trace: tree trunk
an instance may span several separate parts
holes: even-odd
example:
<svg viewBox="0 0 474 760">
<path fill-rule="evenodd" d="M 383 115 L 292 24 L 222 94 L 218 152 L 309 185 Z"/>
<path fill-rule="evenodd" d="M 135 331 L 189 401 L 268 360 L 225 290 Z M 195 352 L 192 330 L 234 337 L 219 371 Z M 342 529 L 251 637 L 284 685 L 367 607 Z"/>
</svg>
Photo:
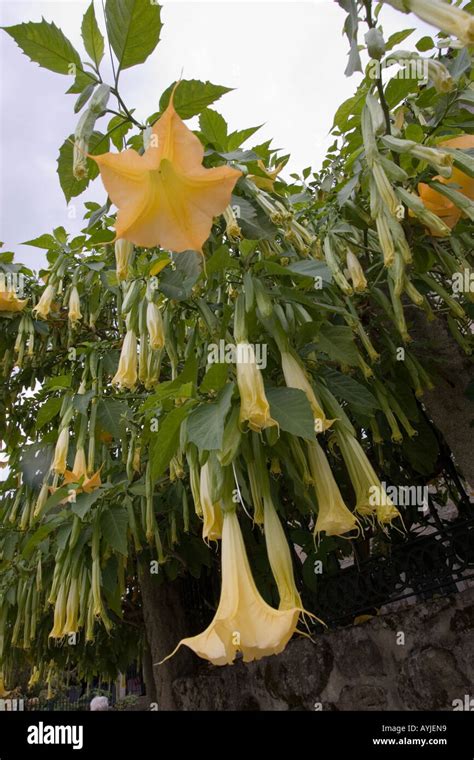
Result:
<svg viewBox="0 0 474 760">
<path fill-rule="evenodd" d="M 150 649 L 152 671 L 156 692 L 156 700 L 159 710 L 173 710 L 177 707 L 173 693 L 172 683 L 175 679 L 194 675 L 198 666 L 197 659 L 187 647 L 181 648 L 177 654 L 161 665 L 157 664 L 173 651 L 180 640 L 192 633 L 192 625 L 186 610 L 185 599 L 186 579 L 177 579 L 172 582 L 160 581 L 157 576 L 150 573 L 148 565 L 142 564 L 139 569 L 144 621 Z"/>
<path fill-rule="evenodd" d="M 423 403 L 429 415 L 449 446 L 459 469 L 468 483 L 474 487 L 474 458 L 472 454 L 474 406 L 465 394 L 468 385 L 472 378 L 472 360 L 461 352 L 450 333 L 445 323 L 439 317 L 434 323 L 428 323 L 424 314 L 417 314 L 414 319 L 415 325 L 414 335 L 420 343 L 424 343 L 429 352 L 430 357 L 436 359 L 438 375 L 434 380 L 435 388 L 423 395 Z"/>
</svg>

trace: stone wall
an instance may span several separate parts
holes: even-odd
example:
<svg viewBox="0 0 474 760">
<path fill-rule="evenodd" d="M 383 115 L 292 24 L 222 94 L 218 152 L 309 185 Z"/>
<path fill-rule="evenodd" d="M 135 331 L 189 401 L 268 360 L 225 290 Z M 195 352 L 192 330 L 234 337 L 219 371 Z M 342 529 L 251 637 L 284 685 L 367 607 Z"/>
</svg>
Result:
<svg viewBox="0 0 474 760">
<path fill-rule="evenodd" d="M 222 668 L 206 665 L 194 678 L 178 678 L 173 683 L 174 698 L 178 709 L 185 710 L 386 710 L 453 710 L 453 700 L 464 700 L 466 695 L 474 695 L 474 587 L 459 594 L 429 601 L 369 620 L 362 624 L 326 633 L 317 637 L 314 643 L 305 638 L 297 638 L 290 643 L 283 654 L 245 665 L 241 662 Z"/>
</svg>

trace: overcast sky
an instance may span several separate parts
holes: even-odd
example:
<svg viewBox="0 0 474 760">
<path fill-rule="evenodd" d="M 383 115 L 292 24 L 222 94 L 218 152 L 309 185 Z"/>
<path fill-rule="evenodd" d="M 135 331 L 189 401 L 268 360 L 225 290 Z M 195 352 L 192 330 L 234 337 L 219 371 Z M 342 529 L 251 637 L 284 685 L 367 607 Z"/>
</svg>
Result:
<svg viewBox="0 0 474 760">
<path fill-rule="evenodd" d="M 200 79 L 235 88 L 213 106 L 225 116 L 230 131 L 265 123 L 258 134 L 258 142 L 274 137 L 273 145 L 292 155 L 287 171 L 299 171 L 308 166 L 318 169 L 330 142 L 328 134 L 337 105 L 352 95 L 361 76 L 344 77 L 348 43 L 341 33 L 345 14 L 333 0 L 266 0 L 262 2 L 220 0 L 215 2 L 173 0 L 163 3 L 162 18 L 164 22 L 160 44 L 144 65 L 126 70 L 121 76 L 121 91 L 128 106 L 136 108 L 140 120 L 157 110 L 161 92 L 183 72 L 183 79 Z M 104 201 L 105 193 L 99 179 L 75 202 L 78 219 L 71 219 L 55 172 L 59 146 L 75 127 L 78 117 L 72 112 L 76 95 L 64 95 L 71 78 L 50 72 L 31 62 L 7 34 L 0 32 L 0 240 L 23 261 L 36 270 L 44 263 L 44 252 L 19 244 L 62 225 L 75 234 L 80 229 L 84 200 Z M 44 19 L 55 22 L 83 54 L 80 32 L 81 19 L 91 0 L 0 0 L 0 22 L 3 26 Z M 412 18 L 385 7 L 381 16 L 386 36 L 401 28 L 416 27 L 418 31 L 402 47 L 411 49 L 418 36 L 431 30 Z M 104 27 L 100 1 L 95 3 L 99 26 Z M 108 73 L 106 58 L 103 72 Z"/>
</svg>

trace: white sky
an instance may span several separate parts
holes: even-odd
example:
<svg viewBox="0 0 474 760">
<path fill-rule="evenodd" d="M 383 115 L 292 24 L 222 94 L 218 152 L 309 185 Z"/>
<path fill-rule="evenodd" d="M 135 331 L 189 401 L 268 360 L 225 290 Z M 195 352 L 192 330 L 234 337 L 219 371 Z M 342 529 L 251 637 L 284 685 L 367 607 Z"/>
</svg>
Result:
<svg viewBox="0 0 474 760">
<path fill-rule="evenodd" d="M 200 79 L 235 88 L 212 106 L 226 117 L 230 131 L 266 123 L 247 146 L 274 137 L 273 145 L 292 155 L 286 172 L 319 167 L 330 141 L 328 134 L 338 104 L 352 95 L 361 76 L 344 77 L 348 44 L 341 32 L 345 14 L 333 0 L 267 0 L 258 2 L 222 0 L 216 2 L 173 0 L 163 3 L 161 42 L 145 64 L 122 72 L 120 89 L 127 106 L 136 108 L 140 120 L 157 110 L 161 93 L 182 74 L 185 79 Z M 17 258 L 37 270 L 45 262 L 43 251 L 18 244 L 62 225 L 75 234 L 80 230 L 84 200 L 104 201 L 105 193 L 98 179 L 76 201 L 77 220 L 71 220 L 56 174 L 57 153 L 66 136 L 73 132 L 78 118 L 72 111 L 76 95 L 64 95 L 71 78 L 50 72 L 31 62 L 8 35 L 0 31 L 0 239 L 5 242 L 4 250 L 14 250 Z M 82 54 L 80 22 L 90 0 L 0 0 L 0 25 L 5 26 L 44 19 L 55 22 Z M 413 18 L 384 7 L 381 17 L 386 37 L 398 30 L 414 26 L 418 31 L 402 45 L 411 49 L 419 36 L 433 31 Z M 101 3 L 95 2 L 99 25 L 104 28 Z M 104 56 L 103 72 L 108 73 L 108 59 Z"/>
</svg>

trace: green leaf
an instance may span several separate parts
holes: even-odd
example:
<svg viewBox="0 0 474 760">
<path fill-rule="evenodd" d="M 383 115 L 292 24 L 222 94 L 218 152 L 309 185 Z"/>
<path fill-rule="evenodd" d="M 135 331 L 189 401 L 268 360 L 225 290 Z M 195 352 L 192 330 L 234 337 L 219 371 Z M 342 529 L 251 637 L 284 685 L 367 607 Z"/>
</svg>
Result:
<svg viewBox="0 0 474 760">
<path fill-rule="evenodd" d="M 112 435 L 116 439 L 120 439 L 121 433 L 121 429 L 120 425 L 121 419 L 128 417 L 129 409 L 127 402 L 111 398 L 102 398 L 97 405 L 97 421 L 102 429 Z"/>
<path fill-rule="evenodd" d="M 104 39 L 98 26 L 95 14 L 93 0 L 85 13 L 82 21 L 81 32 L 85 48 L 88 54 L 98 67 L 104 55 Z"/>
<path fill-rule="evenodd" d="M 42 427 L 47 423 L 53 419 L 59 412 L 61 408 L 63 400 L 61 397 L 50 397 L 40 408 L 36 420 L 36 426 L 39 431 Z"/>
<path fill-rule="evenodd" d="M 123 139 L 128 132 L 132 128 L 132 124 L 127 118 L 120 115 L 116 115 L 108 122 L 107 133 L 115 147 L 119 150 L 123 150 Z"/>
<path fill-rule="evenodd" d="M 24 559 L 29 559 L 32 555 L 37 545 L 43 541 L 51 532 L 57 528 L 64 518 L 64 512 L 60 515 L 57 515 L 54 519 L 42 525 L 35 531 L 33 535 L 29 537 L 25 545 L 22 550 L 22 555 Z"/>
<path fill-rule="evenodd" d="M 86 86 L 77 99 L 74 106 L 74 113 L 78 113 L 82 109 L 85 104 L 90 98 L 95 88 L 95 83 L 91 83 Z"/>
<path fill-rule="evenodd" d="M 70 387 L 71 383 L 71 375 L 58 375 L 57 376 L 53 376 L 49 378 L 49 379 L 45 384 L 45 389 L 51 390 Z"/>
<path fill-rule="evenodd" d="M 211 109 L 206 109 L 201 113 L 199 122 L 201 131 L 207 142 L 217 149 L 223 150 L 227 150 L 227 124 L 224 118 L 217 112 Z"/>
<path fill-rule="evenodd" d="M 44 249 L 58 249 L 58 243 L 52 235 L 48 234 L 44 234 L 36 238 L 21 244 L 24 245 L 28 245 Z"/>
<path fill-rule="evenodd" d="M 34 62 L 45 68 L 60 74 L 68 75 L 75 74 L 74 66 L 80 68 L 81 63 L 79 55 L 70 42 L 56 25 L 43 20 L 39 22 L 29 22 L 3 28 L 15 41 L 24 53 Z"/>
<path fill-rule="evenodd" d="M 228 376 L 228 365 L 224 363 L 213 363 L 209 367 L 199 388 L 201 393 L 205 393 L 212 390 L 216 391 L 221 389 L 226 384 Z"/>
<path fill-rule="evenodd" d="M 321 372 L 327 383 L 328 387 L 332 394 L 338 398 L 346 401 L 359 412 L 363 412 L 369 416 L 372 416 L 376 410 L 380 408 L 379 404 L 374 395 L 369 391 L 360 383 L 349 376 L 329 368 L 325 368 Z"/>
<path fill-rule="evenodd" d="M 239 269 L 240 267 L 238 262 L 239 261 L 232 257 L 230 251 L 225 245 L 221 245 L 206 262 L 206 267 L 207 275 L 209 276 L 217 272 L 222 272 L 229 268 L 234 268 Z"/>
<path fill-rule="evenodd" d="M 233 151 L 238 148 L 257 131 L 264 125 L 260 125 L 255 127 L 245 129 L 232 132 L 228 137 L 227 144 L 227 151 Z"/>
<path fill-rule="evenodd" d="M 217 100 L 224 94 L 233 90 L 219 85 L 215 85 L 208 81 L 204 82 L 197 80 L 181 80 L 174 94 L 174 108 L 182 119 L 188 119 L 195 115 L 199 114 L 206 108 Z M 159 105 L 161 112 L 165 110 L 169 102 L 171 93 L 176 83 L 173 83 L 161 96 Z"/>
<path fill-rule="evenodd" d="M 433 39 L 429 36 L 424 36 L 416 43 L 416 47 L 418 51 L 422 52 L 426 52 L 434 47 L 434 43 Z"/>
<path fill-rule="evenodd" d="M 88 175 L 85 179 L 77 180 L 73 174 L 73 164 L 74 136 L 72 135 L 61 145 L 59 156 L 57 161 L 58 165 L 57 169 L 62 190 L 68 203 L 72 198 L 81 194 L 87 187 L 92 179 L 98 176 L 99 172 L 97 164 L 92 159 L 87 159 Z M 99 132 L 94 131 L 91 136 L 89 143 L 89 153 L 94 155 L 107 152 L 109 148 L 109 137 Z"/>
<path fill-rule="evenodd" d="M 102 497 L 103 493 L 103 489 L 97 489 L 90 493 L 81 493 L 76 496 L 76 501 L 71 504 L 71 511 L 78 516 L 82 520 L 96 501 Z"/>
<path fill-rule="evenodd" d="M 101 516 L 101 528 L 103 536 L 110 546 L 121 554 L 127 556 L 127 544 L 128 514 L 126 508 L 122 506 L 114 506 L 104 510 Z"/>
<path fill-rule="evenodd" d="M 320 327 L 318 342 L 319 349 L 325 353 L 332 359 L 343 364 L 354 366 L 358 365 L 359 357 L 354 341 L 352 331 L 350 327 L 325 324 Z"/>
<path fill-rule="evenodd" d="M 105 8 L 107 30 L 110 42 L 119 64 L 119 71 L 144 62 L 154 50 L 159 42 L 162 25 L 160 16 L 161 6 L 149 0 L 107 0 Z"/>
<path fill-rule="evenodd" d="M 171 459 L 177 450 L 179 442 L 181 424 L 188 414 L 191 408 L 189 403 L 172 409 L 160 422 L 158 432 L 153 434 L 150 449 L 151 472 L 153 481 L 158 480 L 168 467 Z"/>
<path fill-rule="evenodd" d="M 416 30 L 412 28 L 397 32 L 391 35 L 388 39 L 385 46 L 387 51 L 391 50 L 394 47 L 402 42 Z"/>
<path fill-rule="evenodd" d="M 73 398 L 73 407 L 82 414 L 86 415 L 90 400 L 94 397 L 94 390 L 90 390 L 83 394 L 76 394 Z"/>
<path fill-rule="evenodd" d="M 260 208 L 255 206 L 249 201 L 237 195 L 232 195 L 231 200 L 231 204 L 237 216 L 238 223 L 241 228 L 245 238 L 252 240 L 257 239 L 272 239 L 275 237 L 276 229 L 266 215 Z"/>
<path fill-rule="evenodd" d="M 267 399 L 270 405 L 270 414 L 279 424 L 281 429 L 289 433 L 303 438 L 307 440 L 315 440 L 315 434 L 314 417 L 309 403 L 305 393 L 299 389 L 289 388 L 268 388 L 266 392 Z"/>
<path fill-rule="evenodd" d="M 166 268 L 160 278 L 159 285 L 159 290 L 167 297 L 178 301 L 186 299 L 190 297 L 192 289 L 201 274 L 201 259 L 198 253 L 194 251 L 184 251 L 177 256 L 175 264 L 175 269 Z"/>
<path fill-rule="evenodd" d="M 221 391 L 216 402 L 207 404 L 202 404 L 191 413 L 187 421 L 187 435 L 188 441 L 195 443 L 201 451 L 219 450 L 222 448 L 225 419 L 230 408 L 232 394 L 234 389 L 234 384 L 230 383 Z"/>
<path fill-rule="evenodd" d="M 416 78 L 405 76 L 404 72 L 400 72 L 400 74 L 392 78 L 388 83 L 385 90 L 385 95 L 389 108 L 393 108 L 397 105 L 411 93 L 418 91 L 420 84 Z"/>
</svg>

